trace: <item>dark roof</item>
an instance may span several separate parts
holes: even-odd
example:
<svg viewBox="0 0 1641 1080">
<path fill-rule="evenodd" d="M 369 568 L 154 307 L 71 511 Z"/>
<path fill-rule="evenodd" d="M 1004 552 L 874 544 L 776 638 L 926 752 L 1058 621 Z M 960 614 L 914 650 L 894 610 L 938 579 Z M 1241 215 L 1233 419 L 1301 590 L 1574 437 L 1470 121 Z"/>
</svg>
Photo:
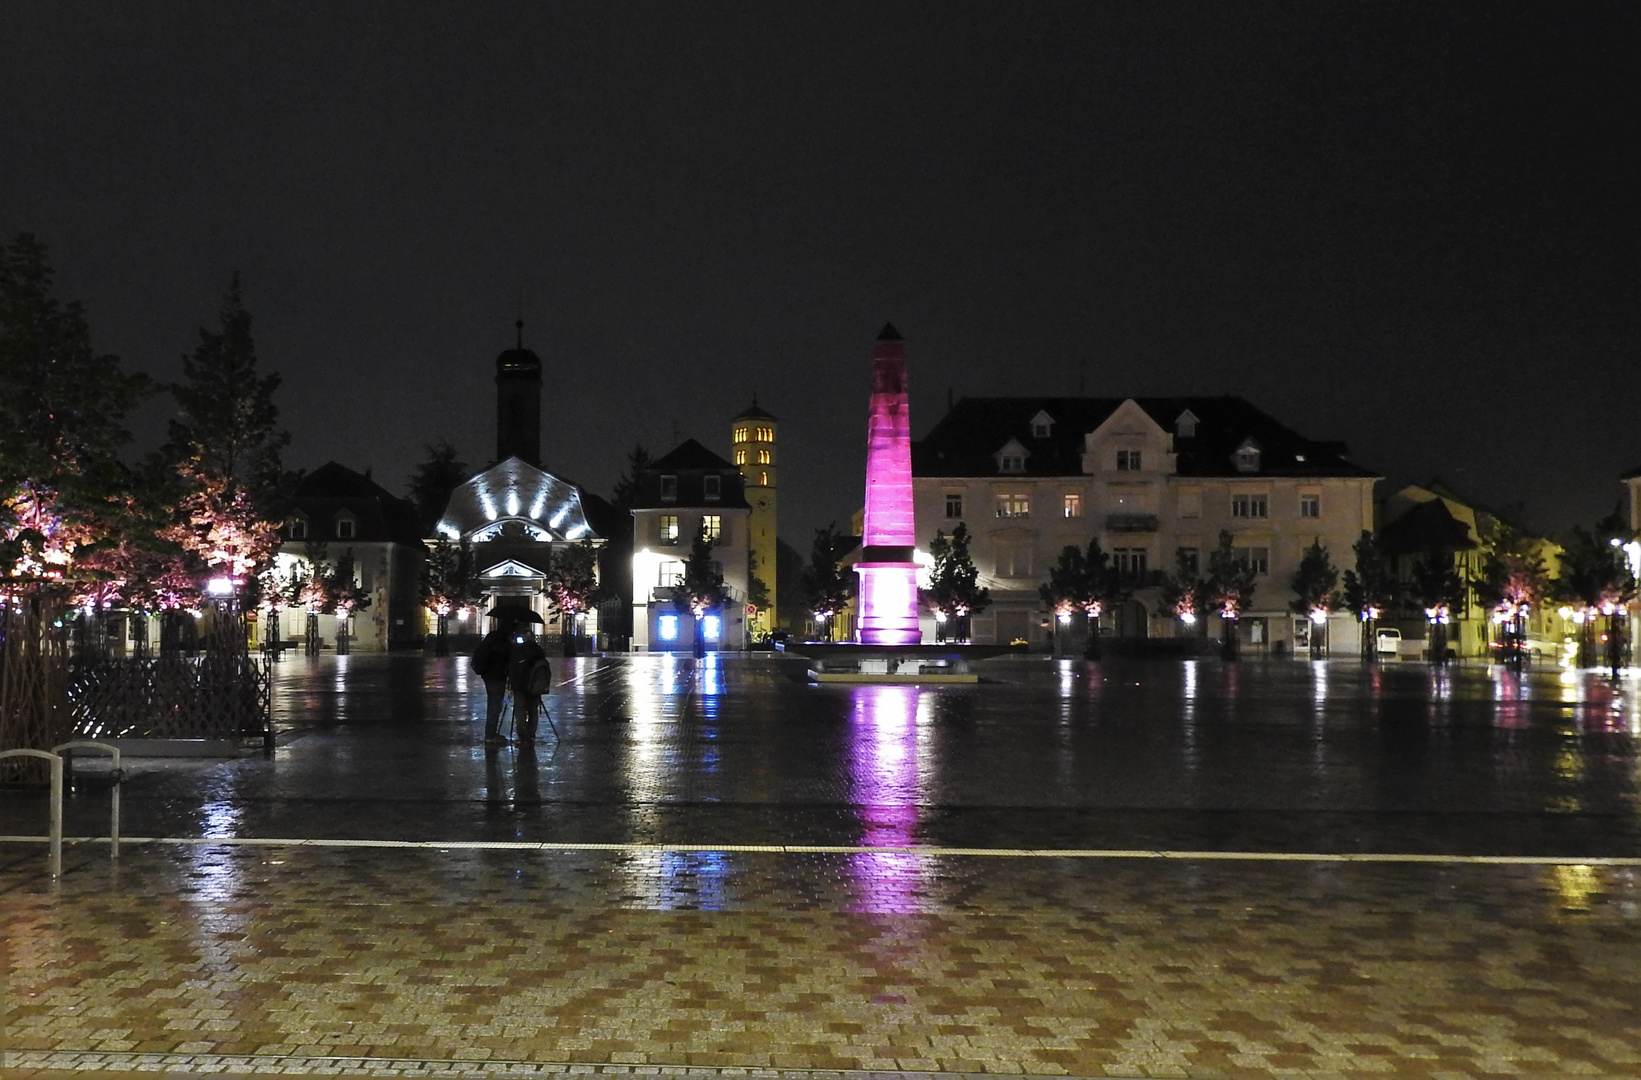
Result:
<svg viewBox="0 0 1641 1080">
<path fill-rule="evenodd" d="M 356 530 L 353 542 L 389 541 L 416 547 L 423 546 L 415 506 L 407 500 L 393 495 L 369 477 L 332 461 L 305 475 L 298 483 L 291 499 L 293 511 L 300 512 L 309 522 L 307 540 L 346 543 L 334 534 L 334 521 L 339 511 L 346 510 L 354 517 Z"/>
<path fill-rule="evenodd" d="M 1452 516 L 1443 499 L 1437 498 L 1418 503 L 1381 529 L 1378 540 L 1381 549 L 1390 555 L 1417 554 L 1434 551 L 1445 552 L 1474 550 L 1478 545 L 1471 537 L 1469 526 Z"/>
<path fill-rule="evenodd" d="M 659 471 L 702 470 L 732 470 L 736 467 L 694 439 L 687 439 L 677 447 L 649 465 L 647 469 Z"/>
<path fill-rule="evenodd" d="M 1128 398 L 1026 398 L 961 398 L 924 438 L 912 444 L 914 476 L 999 476 L 994 455 L 1013 439 L 1026 450 L 1024 476 L 1081 476 L 1084 436 L 1102 425 Z M 1348 461 L 1343 443 L 1311 440 L 1300 435 L 1239 397 L 1132 398 L 1163 431 L 1173 434 L 1178 476 L 1261 476 L 1378 478 L 1378 474 Z M 1259 471 L 1241 474 L 1235 464 L 1236 451 L 1249 440 L 1260 449 Z M 1193 436 L 1176 435 L 1176 421 L 1188 410 L 1197 420 Z M 1053 421 L 1048 437 L 1033 436 L 1032 419 L 1043 412 Z"/>
<path fill-rule="evenodd" d="M 761 408 L 755 402 L 742 412 L 736 415 L 733 419 L 737 420 L 744 419 L 775 421 L 779 419 Z"/>
<path fill-rule="evenodd" d="M 750 508 L 744 493 L 744 478 L 738 468 L 693 439 L 689 439 L 649 465 L 638 474 L 632 509 L 650 509 L 680 507 L 700 509 L 713 508 Z M 676 477 L 675 497 L 664 501 L 660 498 L 660 478 L 664 474 Z M 709 500 L 706 494 L 705 479 L 709 474 L 720 477 L 719 495 Z"/>
</svg>

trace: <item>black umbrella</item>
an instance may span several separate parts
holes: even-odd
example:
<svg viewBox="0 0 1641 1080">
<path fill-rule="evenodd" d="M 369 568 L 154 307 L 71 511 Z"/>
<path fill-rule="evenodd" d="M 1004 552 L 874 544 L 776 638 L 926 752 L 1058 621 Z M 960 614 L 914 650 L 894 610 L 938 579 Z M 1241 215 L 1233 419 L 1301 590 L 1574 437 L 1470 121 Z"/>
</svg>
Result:
<svg viewBox="0 0 1641 1080">
<path fill-rule="evenodd" d="M 544 622 L 542 616 L 523 604 L 499 604 L 486 613 L 488 617 L 502 620 L 508 622 L 531 622 L 540 624 Z"/>
</svg>

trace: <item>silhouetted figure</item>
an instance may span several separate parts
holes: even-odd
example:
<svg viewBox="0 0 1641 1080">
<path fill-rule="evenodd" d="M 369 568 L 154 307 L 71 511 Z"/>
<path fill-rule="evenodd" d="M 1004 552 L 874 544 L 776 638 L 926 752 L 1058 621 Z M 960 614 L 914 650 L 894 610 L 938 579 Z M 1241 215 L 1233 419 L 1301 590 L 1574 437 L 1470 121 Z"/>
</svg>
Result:
<svg viewBox="0 0 1641 1080">
<path fill-rule="evenodd" d="M 504 620 L 498 627 L 487 633 L 475 650 L 470 662 L 472 671 L 483 680 L 486 690 L 486 716 L 485 739 L 486 743 L 501 743 L 506 741 L 500 733 L 499 722 L 507 690 L 508 676 L 514 639 L 520 633 L 516 623 Z"/>
</svg>

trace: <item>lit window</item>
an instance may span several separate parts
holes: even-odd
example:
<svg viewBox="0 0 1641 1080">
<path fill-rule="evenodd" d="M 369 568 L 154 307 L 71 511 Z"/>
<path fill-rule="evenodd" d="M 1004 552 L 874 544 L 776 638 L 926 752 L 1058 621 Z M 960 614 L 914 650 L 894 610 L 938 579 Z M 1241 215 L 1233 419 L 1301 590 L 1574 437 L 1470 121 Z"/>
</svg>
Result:
<svg viewBox="0 0 1641 1080">
<path fill-rule="evenodd" d="M 664 501 L 676 501 L 678 496 L 678 487 L 676 475 L 663 475 L 659 478 L 660 492 L 660 499 Z"/>
<path fill-rule="evenodd" d="M 1118 450 L 1116 457 L 1116 467 L 1118 471 L 1140 471 L 1142 467 L 1142 453 L 1138 450 Z"/>
<path fill-rule="evenodd" d="M 996 508 L 996 516 L 1003 518 L 1021 518 L 1028 517 L 1030 512 L 1030 502 L 1029 495 L 1025 493 L 1007 493 L 997 495 Z"/>
<path fill-rule="evenodd" d="M 766 450 L 758 450 L 757 462 L 762 465 L 767 465 L 772 463 L 772 455 L 770 451 Z"/>
<path fill-rule="evenodd" d="M 743 443 L 748 441 L 748 428 L 744 427 L 738 427 L 734 429 L 733 440 L 736 443 Z"/>
<path fill-rule="evenodd" d="M 748 461 L 748 454 L 746 450 L 736 450 L 734 453 L 734 463 L 737 465 L 745 465 Z"/>
<path fill-rule="evenodd" d="M 1076 493 L 1068 493 L 1063 496 L 1063 517 L 1068 518 L 1080 518 L 1084 515 L 1081 495 Z"/>
<path fill-rule="evenodd" d="M 963 496 L 959 493 L 946 493 L 945 498 L 945 518 L 950 519 L 961 519 L 963 515 Z"/>
<path fill-rule="evenodd" d="M 665 559 L 658 562 L 657 586 L 665 588 L 679 585 L 683 578 L 685 564 L 681 560 L 673 559 Z"/>
<path fill-rule="evenodd" d="M 1237 494 L 1232 497 L 1231 516 L 1246 518 L 1268 518 L 1268 499 L 1267 495 Z"/>
<path fill-rule="evenodd" d="M 660 615 L 658 619 L 658 637 L 664 641 L 676 641 L 678 636 L 678 629 L 679 617 L 675 615 Z"/>
<path fill-rule="evenodd" d="M 708 475 L 703 478 L 705 500 L 714 501 L 721 499 L 722 483 L 722 477 L 718 475 Z"/>
<path fill-rule="evenodd" d="M 1269 547 L 1238 547 L 1233 549 L 1234 558 L 1237 562 L 1250 567 L 1258 574 L 1269 574 Z"/>
<path fill-rule="evenodd" d="M 303 540 L 307 538 L 308 532 L 308 521 L 303 517 L 298 516 L 290 521 L 289 526 L 289 537 L 293 540 Z"/>
<path fill-rule="evenodd" d="M 670 514 L 663 514 L 659 518 L 660 541 L 665 544 L 676 544 L 679 539 L 680 531 L 679 516 Z"/>
<path fill-rule="evenodd" d="M 769 480 L 767 471 L 760 471 L 760 486 L 769 486 Z"/>
<path fill-rule="evenodd" d="M 350 514 L 345 512 L 336 518 L 336 535 L 338 539 L 347 540 L 355 538 L 356 530 L 356 522 Z"/>
<path fill-rule="evenodd" d="M 1300 518 L 1320 518 L 1320 494 L 1301 494 L 1300 499 Z"/>
<path fill-rule="evenodd" d="M 702 622 L 703 638 L 708 641 L 719 641 L 721 630 L 721 621 L 718 615 L 708 615 L 703 617 Z"/>
<path fill-rule="evenodd" d="M 756 441 L 763 442 L 774 442 L 774 433 L 772 428 L 766 427 L 758 427 L 756 430 Z"/>
<path fill-rule="evenodd" d="M 720 515 L 704 515 L 702 519 L 701 532 L 705 539 L 715 541 L 720 537 L 722 530 L 722 519 Z"/>
<path fill-rule="evenodd" d="M 1001 454 L 999 458 L 999 471 L 1003 473 L 1024 473 L 1024 456 L 1019 454 Z"/>
</svg>

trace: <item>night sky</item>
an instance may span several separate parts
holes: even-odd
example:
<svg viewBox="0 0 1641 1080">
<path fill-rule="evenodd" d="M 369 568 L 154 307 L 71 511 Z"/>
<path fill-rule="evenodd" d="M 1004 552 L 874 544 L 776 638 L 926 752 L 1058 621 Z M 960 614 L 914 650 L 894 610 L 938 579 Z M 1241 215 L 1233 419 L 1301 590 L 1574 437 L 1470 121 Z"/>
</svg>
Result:
<svg viewBox="0 0 1641 1080">
<path fill-rule="evenodd" d="M 1240 394 L 1310 437 L 1347 440 L 1356 460 L 1401 484 L 1438 476 L 1485 505 L 1523 503 L 1536 527 L 1594 520 L 1622 495 L 1618 474 L 1641 463 L 1636 140 L 1641 4 L 1389 3 L 609 4 L 14 3 L 0 5 L 0 234 L 33 231 L 49 245 L 63 295 L 86 302 L 97 346 L 161 378 L 172 377 L 238 269 L 264 364 L 281 372 L 290 466 L 366 465 L 396 492 L 430 440 L 446 437 L 477 467 L 494 453 L 493 357 L 511 343 L 521 295 L 526 339 L 548 370 L 544 466 L 607 495 L 636 439 L 659 454 L 687 435 L 728 454 L 728 420 L 756 398 L 782 420 L 781 533 L 806 551 L 811 530 L 859 507 L 871 342 L 886 319 L 907 337 L 915 435 L 956 395 Z M 163 409 L 143 417 L 150 441 Z"/>
</svg>

